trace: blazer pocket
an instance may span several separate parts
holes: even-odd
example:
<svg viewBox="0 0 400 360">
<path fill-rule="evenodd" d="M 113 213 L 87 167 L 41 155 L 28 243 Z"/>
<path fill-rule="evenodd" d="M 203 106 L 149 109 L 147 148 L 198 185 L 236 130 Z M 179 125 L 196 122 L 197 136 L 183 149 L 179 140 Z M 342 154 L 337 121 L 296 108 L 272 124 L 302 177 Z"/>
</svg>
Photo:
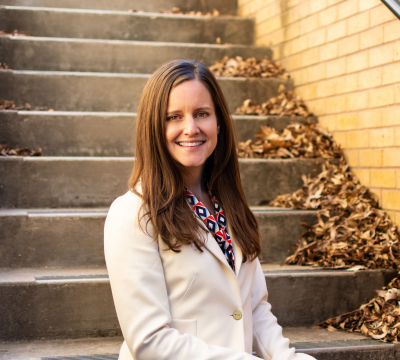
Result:
<svg viewBox="0 0 400 360">
<path fill-rule="evenodd" d="M 197 320 L 193 319 L 172 319 L 172 320 L 169 326 L 177 330 L 182 334 L 189 334 L 195 336 L 197 335 Z"/>
</svg>

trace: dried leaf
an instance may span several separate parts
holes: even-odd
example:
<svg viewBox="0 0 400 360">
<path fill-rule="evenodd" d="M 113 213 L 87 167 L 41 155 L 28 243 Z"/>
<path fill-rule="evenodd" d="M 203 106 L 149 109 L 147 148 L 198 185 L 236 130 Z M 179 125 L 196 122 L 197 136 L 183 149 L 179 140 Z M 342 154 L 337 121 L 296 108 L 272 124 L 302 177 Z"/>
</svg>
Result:
<svg viewBox="0 0 400 360">
<path fill-rule="evenodd" d="M 0 156 L 6 156 L 4 157 L 15 156 L 42 156 L 42 149 L 39 147 L 38 151 L 31 150 L 27 148 L 18 148 L 14 149 L 6 145 L 4 145 L 0 144 Z"/>
<path fill-rule="evenodd" d="M 39 111 L 53 111 L 52 109 L 48 110 L 48 108 L 46 107 L 41 107 L 33 106 L 28 103 L 26 103 L 23 105 L 18 105 L 13 102 L 14 101 L 4 100 L 0 100 L 0 110 L 22 110 Z"/>
</svg>

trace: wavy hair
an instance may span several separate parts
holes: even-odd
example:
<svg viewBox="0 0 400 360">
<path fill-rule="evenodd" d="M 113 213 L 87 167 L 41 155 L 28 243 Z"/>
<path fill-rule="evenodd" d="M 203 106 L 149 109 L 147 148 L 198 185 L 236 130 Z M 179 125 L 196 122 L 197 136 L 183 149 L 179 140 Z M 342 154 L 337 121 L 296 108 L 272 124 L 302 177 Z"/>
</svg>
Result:
<svg viewBox="0 0 400 360">
<path fill-rule="evenodd" d="M 143 202 L 139 216 L 139 224 L 143 217 L 147 217 L 146 229 L 141 230 L 147 233 L 147 225 L 150 220 L 155 230 L 151 232 L 156 239 L 159 235 L 171 251 L 179 252 L 182 245 L 193 244 L 201 251 L 204 243 L 199 237 L 199 232 L 208 230 L 200 224 L 184 193 L 185 188 L 183 178 L 175 162 L 169 153 L 165 136 L 165 129 L 169 96 L 172 89 L 185 81 L 197 79 L 207 88 L 213 100 L 220 130 L 216 147 L 211 156 L 206 160 L 205 171 L 208 187 L 221 203 L 226 218 L 235 239 L 243 254 L 243 261 L 255 259 L 262 252 L 257 220 L 247 204 L 241 184 L 233 124 L 227 104 L 221 89 L 214 76 L 208 68 L 197 61 L 176 60 L 164 64 L 153 73 L 143 90 L 138 109 L 135 133 L 136 140 L 135 149 L 135 161 L 132 174 L 128 183 L 129 189 L 141 198 Z M 140 184 L 140 193 L 136 188 Z"/>
</svg>

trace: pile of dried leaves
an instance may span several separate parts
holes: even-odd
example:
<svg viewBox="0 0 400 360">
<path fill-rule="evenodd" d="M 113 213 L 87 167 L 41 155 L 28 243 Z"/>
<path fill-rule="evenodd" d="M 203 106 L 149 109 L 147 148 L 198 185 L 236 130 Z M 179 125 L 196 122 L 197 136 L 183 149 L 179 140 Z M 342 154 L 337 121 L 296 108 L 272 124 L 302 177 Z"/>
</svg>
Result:
<svg viewBox="0 0 400 360">
<path fill-rule="evenodd" d="M 360 332 L 366 336 L 383 341 L 393 341 L 398 342 L 400 338 L 400 274 L 390 282 L 389 285 L 381 290 L 377 290 L 377 296 L 370 301 L 364 304 L 357 310 L 327 320 L 319 325 L 320 328 L 326 328 L 330 330 L 340 329 L 352 332 Z"/>
<path fill-rule="evenodd" d="M 41 107 L 33 106 L 28 103 L 26 103 L 23 105 L 19 104 L 19 105 L 14 103 L 13 101 L 5 100 L 0 100 L 0 110 L 21 110 L 40 111 L 52 111 L 52 109 L 48 109 L 47 107 Z"/>
<path fill-rule="evenodd" d="M 245 100 L 242 106 L 236 109 L 236 114 L 245 115 L 266 115 L 289 116 L 302 116 L 304 117 L 313 116 L 304 102 L 299 96 L 295 97 L 294 91 L 286 91 L 285 85 L 281 84 L 278 89 L 278 95 L 269 99 L 268 101 L 259 105 L 249 99 Z"/>
<path fill-rule="evenodd" d="M 0 30 L 0 36 L 31 36 L 30 34 L 23 31 L 15 30 L 11 33 L 8 33 L 2 30 Z"/>
<path fill-rule="evenodd" d="M 0 144 L 0 156 L 6 156 L 4 157 L 15 156 L 42 156 L 42 149 L 39 147 L 38 151 L 31 150 L 27 148 L 19 148 L 13 149 L 9 146 Z"/>
<path fill-rule="evenodd" d="M 292 194 L 281 195 L 271 202 L 270 206 L 301 209 L 322 209 L 318 214 L 318 221 L 317 225 L 302 224 L 307 230 L 299 239 L 298 243 L 294 247 L 294 253 L 285 260 L 286 264 L 309 265 L 330 269 L 347 268 L 359 265 L 368 268 L 400 268 L 400 253 L 399 242 L 400 238 L 397 227 L 390 219 L 386 212 L 378 209 L 378 199 L 369 189 L 361 185 L 358 178 L 350 170 L 342 157 L 339 166 L 328 162 L 324 165 L 323 170 L 317 177 L 311 178 L 303 175 L 304 186 Z"/>
<path fill-rule="evenodd" d="M 162 13 L 171 14 L 187 15 L 204 16 L 221 16 L 218 10 L 214 8 L 212 12 L 208 12 L 194 11 L 184 12 L 178 7 L 174 7 L 170 10 L 163 10 Z"/>
<path fill-rule="evenodd" d="M 215 76 L 232 77 L 253 77 L 264 78 L 284 76 L 289 77 L 284 68 L 277 63 L 266 58 L 262 60 L 257 60 L 254 58 L 249 58 L 245 60 L 239 56 L 232 58 L 225 56 L 222 60 L 218 60 L 215 64 L 209 67 Z"/>
<path fill-rule="evenodd" d="M 308 158 L 315 158 L 320 157 L 329 159 L 332 158 L 340 158 L 342 155 L 342 150 L 333 139 L 331 134 L 308 120 L 306 123 L 295 123 L 288 125 L 281 133 L 274 129 L 266 126 L 261 126 L 261 131 L 256 132 L 256 141 L 250 140 L 238 143 L 238 156 L 244 158 L 293 158 L 297 157 Z"/>
<path fill-rule="evenodd" d="M 3 70 L 11 70 L 11 68 L 4 62 L 0 62 L 0 69 Z"/>
</svg>

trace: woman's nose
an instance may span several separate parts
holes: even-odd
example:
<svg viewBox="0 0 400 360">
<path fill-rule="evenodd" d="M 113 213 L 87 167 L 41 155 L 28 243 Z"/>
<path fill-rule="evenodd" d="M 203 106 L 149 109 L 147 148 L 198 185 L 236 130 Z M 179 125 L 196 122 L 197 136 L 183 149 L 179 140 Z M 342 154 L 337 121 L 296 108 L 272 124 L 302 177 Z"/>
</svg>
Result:
<svg viewBox="0 0 400 360">
<path fill-rule="evenodd" d="M 200 131 L 193 116 L 186 116 L 185 118 L 184 125 L 184 129 L 183 131 L 185 135 L 191 136 L 196 134 Z"/>
</svg>

